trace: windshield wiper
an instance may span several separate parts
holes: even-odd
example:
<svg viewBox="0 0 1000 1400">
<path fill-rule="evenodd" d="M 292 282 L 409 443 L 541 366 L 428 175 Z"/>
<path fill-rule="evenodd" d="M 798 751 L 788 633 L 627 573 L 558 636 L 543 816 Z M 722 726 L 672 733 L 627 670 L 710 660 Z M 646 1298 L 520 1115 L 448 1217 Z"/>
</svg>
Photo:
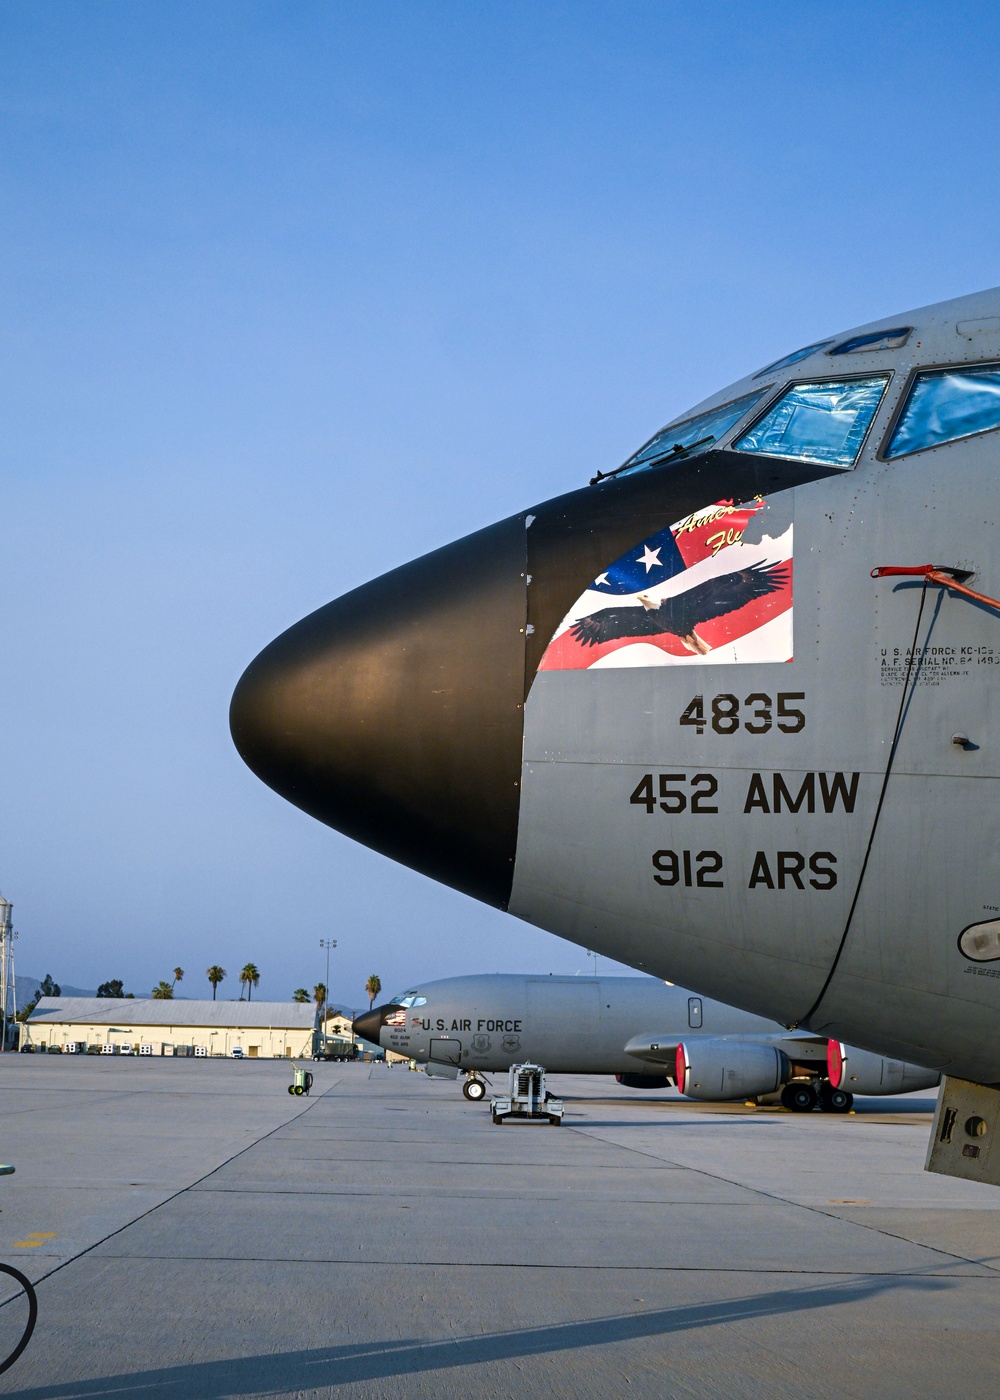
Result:
<svg viewBox="0 0 1000 1400">
<path fill-rule="evenodd" d="M 606 473 L 599 472 L 589 481 L 591 485 L 613 478 L 626 471 L 631 470 L 650 468 L 660 464 L 667 460 L 674 460 L 685 457 L 698 448 L 708 445 L 715 441 L 715 436 L 711 434 L 705 437 L 687 445 L 676 443 L 668 450 L 641 463 L 630 460 L 618 468 Z"/>
</svg>

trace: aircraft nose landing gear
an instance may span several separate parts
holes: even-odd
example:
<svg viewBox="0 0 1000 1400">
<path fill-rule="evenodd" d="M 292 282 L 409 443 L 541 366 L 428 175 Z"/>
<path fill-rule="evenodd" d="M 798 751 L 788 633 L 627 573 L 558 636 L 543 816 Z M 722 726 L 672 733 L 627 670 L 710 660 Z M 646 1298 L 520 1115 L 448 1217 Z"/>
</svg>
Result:
<svg viewBox="0 0 1000 1400">
<path fill-rule="evenodd" d="M 485 1097 L 487 1090 L 485 1082 L 477 1076 L 469 1074 L 462 1085 L 462 1091 L 467 1100 L 475 1102 L 481 1101 Z"/>
</svg>

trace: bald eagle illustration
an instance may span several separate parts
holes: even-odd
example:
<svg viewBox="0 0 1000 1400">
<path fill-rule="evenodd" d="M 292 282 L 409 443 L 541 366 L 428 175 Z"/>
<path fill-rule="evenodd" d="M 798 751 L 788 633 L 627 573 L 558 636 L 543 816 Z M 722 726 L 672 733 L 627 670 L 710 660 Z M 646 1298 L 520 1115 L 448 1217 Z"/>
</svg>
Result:
<svg viewBox="0 0 1000 1400">
<path fill-rule="evenodd" d="M 583 645 L 594 646 L 614 640 L 670 634 L 678 637 L 684 646 L 694 654 L 706 655 L 712 648 L 696 633 L 697 626 L 735 611 L 755 600 L 779 591 L 789 580 L 786 562 L 768 564 L 759 563 L 740 570 L 711 578 L 679 594 L 655 603 L 645 594 L 638 594 L 640 606 L 609 607 L 577 620 L 569 629 L 575 639 Z"/>
</svg>

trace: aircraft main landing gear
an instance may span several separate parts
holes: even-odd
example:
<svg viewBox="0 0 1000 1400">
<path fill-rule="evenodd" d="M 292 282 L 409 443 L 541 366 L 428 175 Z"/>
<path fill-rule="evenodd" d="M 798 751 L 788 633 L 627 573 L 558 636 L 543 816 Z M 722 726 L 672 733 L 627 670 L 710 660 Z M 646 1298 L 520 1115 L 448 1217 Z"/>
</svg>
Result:
<svg viewBox="0 0 1000 1400">
<path fill-rule="evenodd" d="M 785 1086 L 781 1093 L 781 1101 L 784 1107 L 792 1112 L 799 1113 L 812 1112 L 816 1106 L 818 1098 L 816 1091 L 812 1084 L 807 1081 L 792 1081 Z"/>
<path fill-rule="evenodd" d="M 486 1085 L 482 1080 L 474 1076 L 467 1076 L 463 1085 L 462 1091 L 467 1100 L 475 1102 L 481 1101 L 486 1096 Z"/>
<path fill-rule="evenodd" d="M 848 1091 L 838 1088 L 834 1088 L 827 1080 L 820 1085 L 819 1096 L 819 1105 L 822 1112 L 843 1114 L 849 1113 L 853 1105 L 853 1095 Z"/>
</svg>

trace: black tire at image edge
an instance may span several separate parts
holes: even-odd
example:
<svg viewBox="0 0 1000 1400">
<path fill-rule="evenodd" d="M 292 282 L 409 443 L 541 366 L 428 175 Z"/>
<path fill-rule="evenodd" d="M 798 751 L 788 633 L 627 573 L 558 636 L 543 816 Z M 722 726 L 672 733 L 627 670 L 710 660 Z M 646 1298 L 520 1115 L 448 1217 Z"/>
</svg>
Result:
<svg viewBox="0 0 1000 1400">
<path fill-rule="evenodd" d="M 27 1323 L 19 1341 L 13 1350 L 0 1364 L 0 1375 L 14 1364 L 23 1352 L 31 1337 L 37 1320 L 37 1298 L 32 1284 L 21 1272 L 12 1266 L 0 1263 L 0 1272 L 13 1278 L 22 1288 L 27 1298 L 29 1314 Z"/>
</svg>

